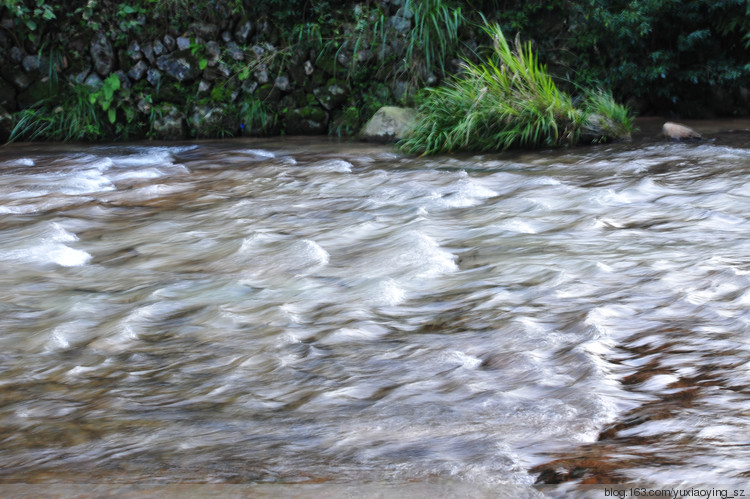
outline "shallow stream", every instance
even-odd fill
[[[729,487],[744,483],[750,496],[750,124],[741,122],[706,132],[708,142],[684,144],[656,141],[647,121],[642,138],[631,143],[553,151],[413,158],[383,146],[312,139],[243,139],[185,144],[71,145],[11,145],[0,149],[0,483],[296,484],[317,487],[363,484],[371,491],[401,483],[511,497],[567,494],[590,483],[637,483],[646,486]]]

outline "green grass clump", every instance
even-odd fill
[[[598,120],[610,123],[612,130],[633,128],[626,108],[617,105],[607,92],[590,92],[580,109],[575,106],[571,97],[558,89],[550,75],[538,60],[529,43],[521,44],[517,39],[513,50],[498,25],[484,27],[494,41],[493,50],[485,61],[478,63],[464,62],[465,71],[443,87],[427,89],[422,103],[419,107],[416,122],[399,146],[407,153],[431,154],[461,150],[472,151],[504,150],[513,147],[555,146],[578,143],[584,126],[597,130]],[[604,113],[593,122],[591,117],[598,113]]]

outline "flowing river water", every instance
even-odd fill
[[[646,121],[642,138],[631,143],[561,150],[417,158],[398,154],[389,146],[310,139],[243,139],[174,144],[82,145],[10,145],[0,149],[0,479],[6,493],[24,494],[11,484],[241,484],[269,494],[392,496],[409,490],[413,496],[539,497],[591,492],[586,483],[635,484],[646,487],[750,489],[750,123],[741,121],[697,144],[656,141]]]

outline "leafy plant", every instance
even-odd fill
[[[119,78],[116,74],[111,74],[105,79],[101,88],[89,95],[88,99],[91,104],[98,104],[104,112],[106,112],[110,123],[114,123],[116,119],[116,109],[112,106],[115,94],[121,88],[121,83]]]
[[[582,127],[587,123],[589,111],[574,108],[572,97],[560,91],[533,51],[530,43],[522,44],[516,39],[515,50],[511,48],[498,25],[489,25],[484,30],[493,38],[494,44],[491,54],[481,63],[464,62],[465,72],[443,87],[428,89],[419,110],[416,123],[399,146],[409,153],[428,154],[461,150],[501,150],[518,146],[553,146],[577,143]],[[619,120],[623,117],[601,106],[596,109],[606,113],[605,119]]]

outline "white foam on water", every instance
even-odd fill
[[[475,206],[481,204],[487,199],[494,197],[499,194],[495,191],[483,186],[474,180],[466,179],[460,179],[457,186],[454,184],[443,190],[441,193],[440,201],[443,206],[455,208]]]
[[[331,159],[310,164],[308,168],[314,168],[320,171],[324,171],[340,173],[351,173],[353,165],[349,162],[344,160],[338,159]]]
[[[245,149],[239,151],[237,153],[250,155],[254,156],[259,159],[271,159],[276,157],[276,154],[270,151],[265,150],[261,149]]]
[[[65,194],[82,194],[115,190],[115,187],[108,177],[102,174],[102,169],[96,167],[91,169],[72,172],[61,175],[57,183],[52,184],[53,190]]]
[[[4,252],[0,258],[8,260],[16,260],[30,263],[47,264],[55,264],[66,267],[71,267],[84,265],[91,259],[91,255],[85,251],[71,248],[65,244],[79,240],[76,235],[64,229],[60,224],[53,222],[49,225],[49,230],[40,238],[29,246],[11,249]]]
[[[496,225],[498,228],[502,230],[511,232],[527,234],[534,234],[538,233],[538,229],[534,227],[528,222],[522,219],[514,218],[502,222]]]
[[[457,364],[466,369],[475,369],[482,364],[482,360],[476,357],[454,349],[454,351],[443,353],[441,361],[451,364]]]
[[[378,283],[378,284],[373,295],[373,301],[384,305],[393,306],[402,303],[406,298],[406,292],[400,284],[396,280],[389,278]]]
[[[455,255],[445,250],[434,240],[428,236],[420,232],[414,231],[410,231],[410,239],[414,240],[411,246],[412,250],[403,255],[405,262],[411,265],[417,265],[421,270],[416,277],[432,277],[444,274],[456,272],[458,268]]]
[[[5,162],[4,164],[8,166],[35,166],[35,162],[34,159],[30,158],[20,158]]]
[[[329,263],[330,257],[329,253],[313,240],[303,240],[293,244],[293,251],[297,256],[302,258],[302,263],[309,265],[325,265]]]

